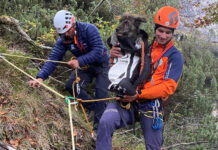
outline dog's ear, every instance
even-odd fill
[[[141,23],[146,23],[147,21],[145,17],[142,17],[138,16],[136,17],[135,18],[135,25],[139,27]]]

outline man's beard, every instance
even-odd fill
[[[73,36],[65,36],[64,34],[60,34],[60,36],[65,44],[70,44],[74,42],[74,40]]]

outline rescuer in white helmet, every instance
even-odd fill
[[[57,41],[48,59],[60,61],[68,49],[76,58],[69,61],[68,65],[74,69],[69,79],[66,84],[66,88],[72,95],[72,84],[76,79],[75,73],[75,69],[78,69],[78,75],[80,79],[79,84],[75,86],[75,90],[76,97],[80,98],[84,100],[91,99],[99,99],[108,97],[108,92],[107,88],[109,83],[108,77],[109,63],[109,56],[108,51],[104,43],[96,26],[92,24],[77,21],[74,15],[70,12],[66,10],[61,10],[56,13],[54,20],[54,26],[59,34],[60,36]],[[91,111],[95,111],[93,128],[96,129],[100,118],[104,110],[106,105],[105,100],[100,102],[90,103],[84,103],[86,108]],[[46,62],[36,77],[38,81],[43,82],[55,69],[58,63],[51,62]],[[95,97],[91,97],[84,89],[87,84],[91,83],[94,78],[96,79],[95,89]],[[34,87],[38,87],[41,85],[37,82],[32,80],[33,81],[29,81],[29,86]],[[86,66],[85,69],[79,69],[83,67]]]

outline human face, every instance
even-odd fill
[[[171,39],[173,35],[173,31],[167,28],[163,27],[158,27],[155,32],[156,40],[158,43],[163,45],[169,42]]]
[[[75,29],[76,28],[71,27],[73,28],[71,28],[66,32],[60,35],[63,39],[65,42],[73,42],[74,41]]]

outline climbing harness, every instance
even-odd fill
[[[148,104],[150,104],[152,108],[152,111],[145,111],[145,112],[141,110],[138,111],[140,116],[140,114],[143,114],[145,117],[153,119],[152,129],[157,130],[161,129],[163,120],[162,117],[163,119],[162,115],[163,116],[162,112],[159,112],[158,108],[160,107],[160,103],[158,99],[154,100],[156,101],[152,101]]]
[[[120,102],[120,106],[125,109],[128,110],[131,108],[131,103],[129,102],[124,104],[123,102]]]

